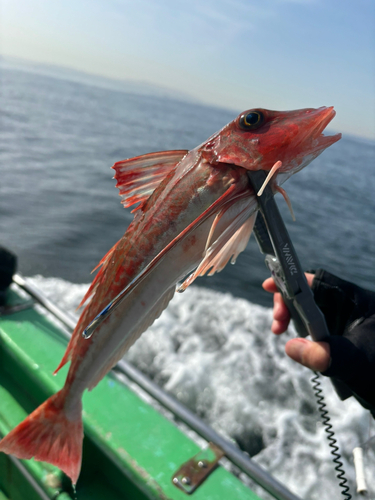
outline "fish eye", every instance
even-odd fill
[[[247,130],[256,129],[260,127],[263,123],[264,121],[264,116],[262,112],[260,111],[252,111],[248,113],[241,115],[239,122],[239,125],[242,129]]]

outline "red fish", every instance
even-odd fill
[[[64,387],[46,401],[0,441],[0,451],[25,459],[32,458],[53,464],[61,469],[76,483],[80,472],[83,434],[81,397],[85,389],[91,390],[117,362],[141,334],[149,327],[165,308],[173,296],[178,282],[187,274],[193,273],[180,287],[180,291],[187,287],[197,276],[222,270],[230,259],[234,260],[245,247],[252,231],[257,209],[256,195],[249,184],[246,171],[263,169],[274,174],[271,180],[274,190],[284,191],[277,184],[306,166],[326,148],[340,139],[341,135],[324,136],[322,132],[335,115],[333,107],[282,112],[255,109],[244,112],[201,145],[190,151],[168,151],[153,153],[116,163],[113,167],[125,208],[137,203],[134,219],[125,234],[103,258],[99,264],[100,269],[81,304],[88,302],[81,315],[61,363],[56,371],[70,360],[70,367]],[[121,299],[111,313],[99,324],[90,339],[83,338],[83,331],[108,304],[121,293]]]

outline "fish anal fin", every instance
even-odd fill
[[[81,301],[77,309],[81,308],[90,297],[93,293],[96,286],[99,280],[100,274],[100,270],[99,272],[95,277],[89,288]],[[103,264],[98,264],[101,265]]]
[[[90,297],[94,292],[103,275],[104,270],[109,262],[113,257],[117,247],[121,241],[121,238],[104,256],[98,264],[92,271],[91,273],[95,272],[98,268],[102,266],[102,268],[95,277],[86,293],[77,308],[78,309],[83,306]]]
[[[256,217],[256,213],[249,215],[248,210],[244,209],[210,247],[199,265],[195,271],[179,286],[177,291],[182,292],[195,281],[198,276],[204,276],[207,272],[209,277],[218,272],[222,271],[230,260],[234,264],[238,256],[246,247],[253,229]]]
[[[60,362],[58,366],[53,373],[53,375],[56,375],[61,368],[69,361],[70,361],[74,344],[73,339],[73,335],[70,339],[68,346],[65,352],[63,357]]]
[[[88,321],[87,316],[88,318],[90,304],[88,304],[82,312],[74,330],[71,336],[66,350],[63,357],[60,362],[58,366],[53,373],[55,376],[59,370],[69,361],[71,360],[74,349],[85,325],[86,325]]]
[[[114,256],[114,254],[121,240],[119,240],[105,255],[94,269],[93,272],[101,266],[101,268],[93,280],[91,284],[77,308],[77,310],[83,306],[94,294],[105,273],[108,264]],[[88,303],[82,313],[73,332],[64,355],[60,363],[54,372],[54,375],[71,359],[72,353],[81,334],[83,329],[87,324],[88,319],[87,319],[90,303]]]
[[[187,150],[177,150],[173,151],[165,151],[147,154],[115,163],[112,167],[116,172],[114,177],[117,181],[116,187],[119,189],[119,193],[122,198],[122,203],[125,207],[129,207],[137,203],[141,204],[132,211],[138,210],[142,205],[151,195],[156,188],[169,173],[181,160],[188,152]]]
[[[88,309],[90,304],[87,304],[85,308],[81,314],[76,326],[71,336],[66,350],[63,357],[60,362],[58,366],[53,373],[55,376],[61,368],[67,363],[71,360],[74,349],[77,343],[78,338],[81,336],[83,328],[87,321],[87,315]],[[90,297],[94,293],[97,279],[101,271],[100,271],[94,280],[89,289],[85,295],[77,309],[79,309]]]
[[[93,379],[88,387],[88,390],[92,390],[108,372],[124,355],[128,350],[141,335],[145,331],[147,330],[161,314],[167,306],[174,295],[175,291],[175,286],[173,286],[162,295],[147,315],[125,342],[111,357]]]

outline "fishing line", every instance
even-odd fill
[[[314,376],[311,380],[315,397],[316,397],[318,408],[325,431],[327,435],[328,443],[331,449],[331,453],[334,457],[333,460],[337,474],[342,495],[348,500],[352,499],[349,488],[343,465],[337,444],[337,440],[334,438],[334,434],[328,413],[318,373],[314,371]]]

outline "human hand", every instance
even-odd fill
[[[323,371],[327,370],[331,362],[330,353],[330,345],[326,342],[312,342],[304,338],[296,338],[288,341],[285,347],[286,354],[295,361],[315,371]],[[268,278],[262,285],[266,291],[274,294],[273,322],[271,328],[272,332],[278,335],[286,331],[290,321],[290,314],[284,302],[281,294],[277,288],[273,278]],[[306,273],[306,280],[311,288],[314,277],[314,274]]]
[[[313,292],[314,299],[324,315],[330,335],[325,342],[311,342],[303,338],[298,338],[288,341],[285,348],[286,352],[291,358],[299,363],[347,385],[361,405],[370,410],[375,419],[375,292],[364,289],[354,284],[344,280],[320,268],[314,275],[306,274],[307,281]],[[285,331],[290,321],[290,315],[271,277],[262,284],[265,290],[274,294],[274,320],[272,326],[272,330],[276,335]]]

